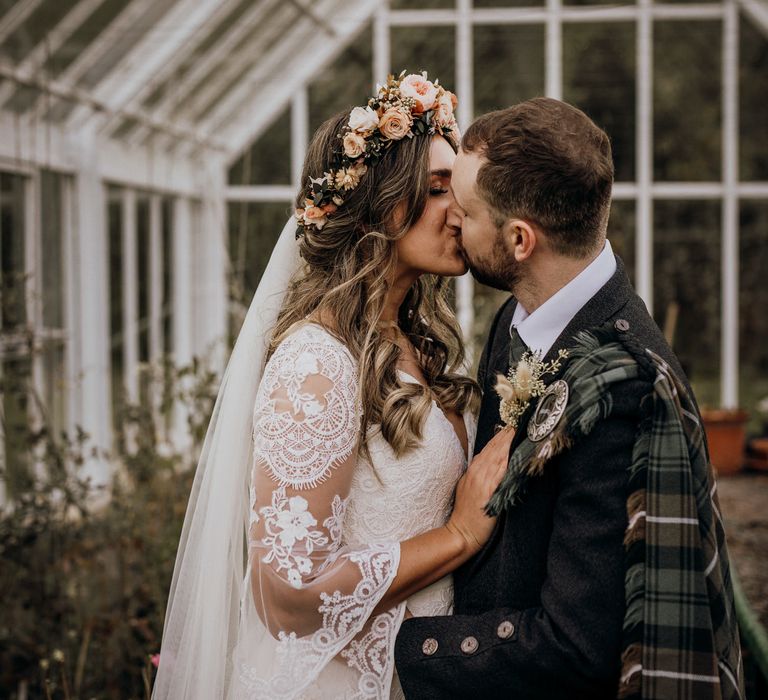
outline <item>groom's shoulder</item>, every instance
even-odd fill
[[[645,348],[651,350],[665,360],[680,378],[687,383],[687,379],[676,355],[658,325],[654,320],[641,297],[633,293],[623,308],[616,315],[614,322],[622,326],[621,322],[625,323],[627,331]]]

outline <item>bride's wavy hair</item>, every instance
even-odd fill
[[[417,136],[396,142],[362,177],[359,185],[345,196],[344,204],[335,211],[321,230],[306,228],[298,244],[305,266],[291,282],[275,328],[269,351],[270,355],[294,325],[311,317],[344,343],[358,363],[362,409],[362,448],[367,455],[366,435],[370,426],[379,425],[382,435],[398,457],[420,443],[433,395],[424,386],[400,380],[395,367],[402,352],[382,321],[386,296],[397,265],[396,244],[420,218],[426,206],[430,185],[430,137]],[[440,406],[461,413],[476,408],[480,393],[477,383],[462,374],[464,350],[458,321],[447,300],[448,278],[424,274],[410,288],[398,312],[398,326],[417,350],[422,371]],[[307,150],[301,182],[329,171],[342,147],[340,134],[350,111],[345,111],[326,121],[316,132]],[[297,196],[296,207],[304,207],[304,188]]]

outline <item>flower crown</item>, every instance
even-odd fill
[[[297,239],[310,229],[322,230],[331,215],[343,204],[346,194],[357,187],[369,166],[374,166],[395,142],[418,135],[441,134],[457,142],[458,130],[454,114],[457,103],[455,95],[437,83],[428,80],[427,73],[406,75],[404,70],[398,77],[388,76],[387,85],[377,87],[377,94],[368,100],[367,106],[352,109],[348,122],[339,136],[342,140],[342,150],[335,156],[332,169],[319,178],[310,178],[307,186],[304,208],[296,209],[295,214],[298,224]]]

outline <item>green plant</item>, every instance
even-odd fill
[[[0,629],[0,687],[4,698],[149,698],[154,671],[153,654],[159,651],[166,601],[177,545],[198,453],[215,397],[216,376],[199,360],[189,366],[177,369],[165,362],[149,386],[164,387],[159,405],[152,406],[149,400],[122,408],[120,424],[125,427],[111,454],[92,445],[88,434],[79,428],[74,436],[53,434],[43,419],[41,428],[28,426],[25,443],[36,469],[17,484],[16,492],[0,512],[0,597],[4,603]],[[156,436],[162,433],[168,407],[181,400],[188,409],[188,431],[193,443],[181,450],[160,442]],[[82,465],[91,458],[108,459],[115,465],[114,477],[102,494],[82,474]],[[38,403],[31,386],[1,387],[24,393]],[[7,464],[0,469],[0,478],[6,480],[8,469],[19,466]]]

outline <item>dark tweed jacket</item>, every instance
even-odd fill
[[[550,462],[540,477],[532,478],[521,503],[501,514],[491,539],[476,557],[455,573],[455,610],[452,616],[407,619],[402,626],[394,648],[397,670],[407,698],[499,698],[559,700],[616,698],[625,603],[623,538],[626,526],[627,475],[639,419],[639,403],[649,385],[630,381],[613,394],[615,406],[610,417],[595,428],[589,437]],[[574,317],[547,355],[550,360],[560,348],[569,348],[577,331],[624,320],[638,341],[664,358],[681,378],[684,372],[640,299],[633,291],[620,258],[615,274]],[[479,379],[484,392],[475,450],[480,452],[499,423],[499,400],[493,389],[496,373],[508,371],[509,326],[517,303],[511,297],[497,313],[480,364]],[[533,405],[521,419],[514,445],[524,436]]]

